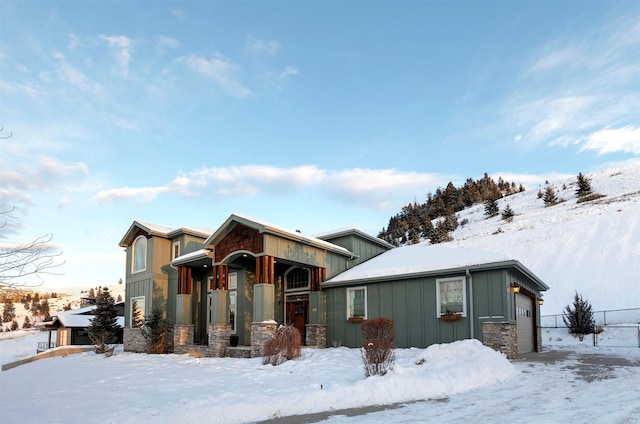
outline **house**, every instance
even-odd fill
[[[422,246],[419,255],[408,248],[396,248],[384,241],[355,229],[346,229],[312,237],[243,215],[233,214],[216,230],[183,227],[176,230],[134,221],[119,244],[126,249],[126,290],[124,348],[130,351],[144,351],[144,342],[139,325],[143,316],[157,307],[173,325],[174,351],[179,352],[198,352],[207,356],[260,356],[264,344],[280,324],[287,323],[297,326],[306,346],[324,347],[336,345],[360,346],[359,326],[363,319],[386,315],[396,321],[398,347],[425,347],[431,344],[473,337],[502,350],[517,354],[517,329],[529,325],[527,340],[533,340],[526,349],[540,350],[538,300],[548,287],[517,261],[474,255],[474,261],[455,260],[456,267],[448,266],[435,246]],[[521,297],[529,321],[521,323],[517,319],[519,309],[514,302]],[[376,271],[381,265],[398,260],[406,263],[401,270],[387,267],[387,272]],[[515,298],[510,284],[516,284],[521,293]],[[461,255],[462,250],[452,249],[447,255]],[[441,323],[450,316],[456,322]],[[408,263],[417,261],[413,268]]]
[[[57,347],[69,345],[93,345],[88,334],[88,328],[95,315],[95,310],[97,306],[92,305],[61,312],[54,316],[50,322],[44,322],[44,328],[49,331],[49,343],[38,348],[39,351],[52,347]],[[125,302],[116,302],[115,305],[118,325],[123,329],[125,324],[124,316]],[[123,343],[123,330],[118,331],[116,344]],[[51,336],[54,329],[56,332],[56,341],[54,346],[51,342]]]

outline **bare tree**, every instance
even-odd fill
[[[28,277],[37,277],[41,279],[43,275],[62,275],[54,271],[65,263],[59,258],[63,253],[50,243],[54,237],[50,234],[46,234],[26,243],[0,245],[0,287],[27,287],[38,286],[43,283],[29,283],[24,280]],[[12,214],[17,208],[0,204],[0,239],[7,237],[2,232],[11,232],[10,221],[16,219]],[[3,135],[4,127],[0,127],[0,140],[5,140],[10,138],[13,134]]]
[[[0,286],[20,287],[33,286],[37,286],[43,283],[35,284],[25,282],[24,279],[28,277],[34,277],[42,278],[43,275],[62,275],[55,271],[65,262],[59,259],[62,253],[51,245],[52,235],[48,234],[43,236],[38,237],[30,242],[14,245],[0,246]],[[0,215],[4,215],[8,212],[0,212]],[[6,226],[6,221],[1,227]]]

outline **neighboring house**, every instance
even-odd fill
[[[54,316],[52,321],[44,323],[45,329],[49,330],[50,338],[52,331],[56,330],[56,341],[55,346],[76,345],[89,345],[93,344],[88,335],[88,328],[95,315],[96,304],[84,307],[61,312]],[[117,322],[120,327],[124,329],[124,312],[125,306],[124,302],[118,302],[114,304],[116,309],[117,317]],[[123,344],[123,333],[122,329],[118,332],[116,344]],[[52,346],[50,340],[48,346]]]
[[[409,248],[395,248],[386,242],[355,229],[348,229],[311,237],[249,217],[233,214],[216,231],[184,227],[176,230],[134,221],[119,244],[127,250],[124,350],[144,351],[144,343],[139,326],[144,316],[157,307],[174,325],[174,351],[179,352],[197,351],[208,356],[260,356],[264,344],[280,324],[292,324],[298,328],[306,346],[326,347],[335,345],[360,346],[359,323],[364,319],[386,315],[396,321],[397,343],[399,347],[425,347],[432,344],[472,337],[496,347],[506,344],[515,352],[516,330],[526,325],[519,323],[510,284],[515,282],[530,302],[523,306],[528,312],[533,351],[541,349],[538,337],[539,309],[536,301],[548,287],[517,261],[487,258],[457,267],[439,266],[435,260],[427,270],[421,264],[430,258],[429,248],[436,252],[437,246],[420,247],[424,255],[416,257]],[[387,268],[387,273],[366,276],[371,266],[388,261],[418,261],[420,275]],[[439,324],[445,307],[461,318],[458,322]],[[493,340],[492,327],[498,335],[508,333],[507,340]],[[441,297],[449,303],[436,302]]]

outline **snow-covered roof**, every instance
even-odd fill
[[[82,328],[90,325],[90,321],[96,316],[90,313],[96,308],[96,305],[92,305],[86,307],[59,312],[53,317],[53,321],[47,326],[55,326],[58,322],[63,326],[68,328],[73,327],[78,327]],[[124,328],[124,316],[117,316],[117,324]],[[122,303],[124,302],[116,302],[116,305]]]
[[[341,228],[328,232],[317,235],[315,237],[323,240],[327,240],[344,236],[355,235],[380,245],[384,247],[390,249],[395,247],[386,241],[379,238],[373,236],[355,228]]]
[[[315,237],[307,236],[301,233],[284,228],[264,221],[240,214],[235,213],[230,216],[204,243],[207,246],[216,242],[225,235],[228,227],[234,221],[242,224],[251,228],[257,229],[259,232],[282,236],[288,239],[294,240],[317,247],[335,252],[349,257],[354,256],[352,252],[345,248]]]
[[[212,250],[208,249],[200,249],[183,255],[182,255],[174,259],[171,263],[173,265],[180,265],[188,263],[197,260],[207,259],[212,260],[213,256]]]
[[[181,227],[177,229],[173,229],[171,228],[139,221],[134,221],[129,228],[122,239],[119,244],[122,247],[126,247],[136,232],[135,228],[139,228],[152,235],[168,238],[172,238],[182,234],[188,234],[198,236],[203,238],[207,238],[213,233],[213,229],[194,227]]]
[[[442,245],[419,244],[392,249],[341,273],[321,284],[326,287],[355,282],[375,282],[383,279],[441,273],[499,267],[514,267],[518,269],[538,284],[541,290],[545,290],[549,287],[516,260],[500,253],[490,252],[465,248],[454,248]]]

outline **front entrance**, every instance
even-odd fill
[[[306,325],[308,322],[309,294],[299,294],[297,295],[287,295],[285,298],[285,320],[286,324],[295,326],[301,334],[301,341],[302,345],[305,345],[306,335]]]

